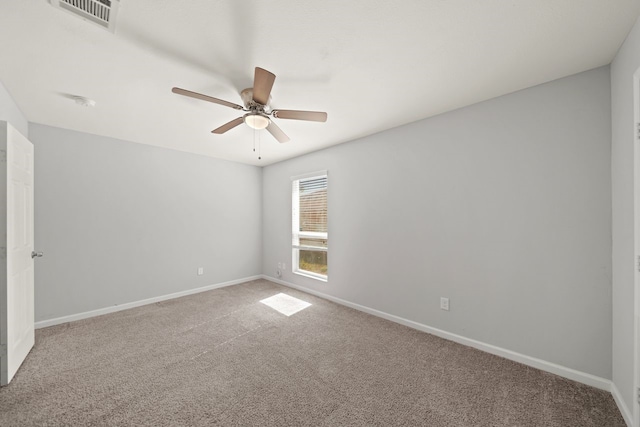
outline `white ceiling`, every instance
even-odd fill
[[[266,165],[514,91],[610,63],[640,13],[640,0],[408,0],[296,1],[274,0],[122,0],[115,34],[51,6],[47,0],[0,0],[0,78],[29,121],[256,165]],[[170,93],[173,85],[241,104],[239,90],[252,86],[253,70],[257,65],[277,75],[272,94],[274,108],[328,111],[328,123],[274,119],[292,141],[280,145],[267,131],[260,132],[262,160],[253,152],[253,131],[243,124],[221,136],[209,131],[241,115],[236,110]],[[97,101],[94,108],[80,107],[68,95],[82,95]]]

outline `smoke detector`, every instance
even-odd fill
[[[97,104],[94,100],[81,96],[71,96],[71,100],[72,98],[74,100],[76,104],[86,107],[93,107]]]
[[[55,7],[74,14],[90,22],[98,25],[112,32],[115,32],[115,23],[119,6],[119,0],[50,0],[51,5]]]

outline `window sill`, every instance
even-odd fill
[[[301,276],[313,279],[324,282],[328,282],[328,277],[326,276],[317,275],[303,271],[299,270],[295,271],[293,271],[293,273]]]

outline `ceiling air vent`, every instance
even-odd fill
[[[51,4],[55,7],[72,13],[113,32],[115,31],[115,22],[119,5],[119,1],[115,0],[50,0]]]

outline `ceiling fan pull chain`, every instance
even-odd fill
[[[256,150],[256,143],[255,141],[256,129],[253,129],[253,152],[257,151]]]
[[[258,137],[258,159],[261,160],[261,135],[259,132]]]

